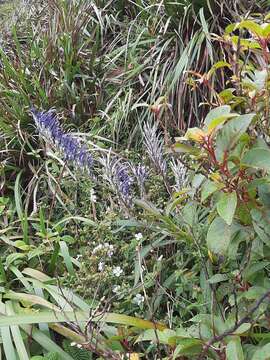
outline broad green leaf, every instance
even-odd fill
[[[232,232],[231,226],[230,226],[220,217],[216,217],[211,224],[208,230],[207,237],[206,242],[207,240],[207,245],[209,250],[214,253],[220,255],[225,255],[227,252],[228,247],[230,243]]]
[[[236,23],[232,23],[228,25],[227,25],[225,29],[225,34],[229,34],[234,31],[234,30],[237,25]]]
[[[233,224],[232,223],[236,208],[237,204],[237,196],[236,192],[231,192],[233,193],[222,193],[221,197],[218,202],[217,205],[217,209],[218,213],[223,220],[229,225]]]
[[[176,335],[177,337],[176,332],[170,329],[167,329],[163,331],[156,330],[152,329],[149,329],[145,331],[137,338],[136,343],[145,341],[149,341],[156,342],[158,338],[160,342],[160,343],[165,344],[174,345],[175,343]],[[186,338],[189,338],[188,334],[186,334]]]
[[[210,111],[206,117],[205,120],[204,125],[205,123],[204,131],[210,132],[216,128],[217,126],[222,124],[227,120],[231,118],[239,116],[238,114],[231,113],[231,109],[229,105],[224,105],[219,107],[218,107]]]
[[[252,325],[251,323],[245,323],[241,325],[240,324],[239,328],[234,331],[234,335],[242,335],[250,330],[250,329]],[[230,325],[232,326],[235,324],[233,323]]]
[[[36,279],[41,281],[42,282],[48,282],[52,280],[52,278],[38,270],[30,268],[26,268],[21,272]]]
[[[89,320],[89,311],[63,311],[57,314],[51,311],[41,311],[38,313],[18,314],[10,316],[0,316],[0,328],[14,325],[37,324],[41,322],[46,323],[57,323],[74,321],[77,322],[85,322]],[[91,321],[96,322],[100,322],[118,324],[124,325],[131,326],[142,329],[155,329],[162,330],[167,329],[165,325],[134,317],[126,315],[111,313],[104,313],[104,314],[95,316],[91,318]]]
[[[269,360],[270,358],[270,343],[268,343],[256,351],[252,357],[252,359],[250,360]]]
[[[214,64],[210,70],[209,69],[208,75],[212,75],[215,71],[221,68],[222,68],[226,67],[231,68],[231,64],[225,61],[218,61],[218,62]]]
[[[253,21],[249,20],[244,20],[238,24],[236,28],[240,28],[240,29],[244,28],[248,30],[252,33],[260,37],[263,37],[263,28],[259,25]]]
[[[268,71],[265,69],[261,70],[256,70],[254,71],[253,82],[257,88],[257,90],[263,90],[265,87],[268,80]]]
[[[224,106],[220,106],[211,110],[210,111],[207,115],[204,122],[205,125],[208,126],[210,125],[212,121],[216,119],[221,117],[230,115],[231,111],[231,107],[228,105],[222,105]]]
[[[206,133],[202,130],[199,128],[193,127],[195,128],[192,128],[188,129],[185,135],[185,139],[188,140],[190,140],[201,143],[202,141],[203,143],[204,138],[206,135]]]
[[[60,311],[61,309],[56,306],[43,298],[32,294],[27,294],[19,292],[8,291],[8,292],[4,294],[4,298],[8,299],[17,300],[27,304],[44,306],[45,307],[51,309],[55,311]]]
[[[217,184],[210,180],[206,180],[202,186],[201,195],[201,201],[203,202],[211,195],[220,188],[219,187]]]
[[[234,336],[229,342],[227,345],[226,350],[226,359],[229,360],[244,360],[244,355],[243,350],[241,345],[241,341],[240,337],[238,337]]]
[[[214,284],[219,283],[225,281],[227,281],[229,278],[230,277],[226,274],[217,274],[213,275],[211,278],[210,277],[208,281],[210,284]]]
[[[270,34],[270,25],[269,23],[264,25],[266,25],[267,26],[263,27],[263,36],[264,38],[268,38]]]
[[[270,171],[270,150],[266,149],[259,148],[255,148],[250,150],[244,155],[244,156],[242,160],[242,164],[256,169],[260,169],[264,170],[268,172]]]
[[[31,247],[23,241],[22,240],[18,240],[14,242],[14,246],[23,251],[27,251],[31,249]]]
[[[261,47],[259,43],[254,39],[244,39],[240,38],[239,40],[239,36],[233,35],[235,36],[231,36],[231,38],[230,38],[232,42],[235,46],[239,46],[238,45],[240,41],[241,50],[256,49],[260,49]]]
[[[270,261],[262,261],[258,262],[250,263],[248,267],[246,267],[242,273],[242,276],[245,281],[250,281],[251,278],[255,275],[259,273],[263,270],[268,266],[270,265]]]
[[[191,146],[180,142],[176,142],[172,147],[172,150],[168,152],[177,153],[183,153],[198,154],[199,150],[194,147]]]
[[[250,211],[252,219],[253,226],[255,231],[259,237],[265,244],[269,246],[270,244],[270,236],[269,238],[270,230],[270,225],[269,218],[270,214],[269,210],[267,211],[262,212],[255,208]]]
[[[195,355],[199,354],[201,351],[202,347],[201,340],[197,339],[184,339],[177,342],[179,343],[177,346],[173,354],[173,360],[177,360],[180,355],[194,356],[192,357],[195,358]]]
[[[248,290],[244,292],[242,296],[247,299],[250,300],[256,300],[265,294],[267,290],[265,287],[259,286],[253,286],[248,289]]]
[[[223,127],[219,133],[218,133],[216,145],[216,153],[218,158],[222,161],[225,152],[228,152],[235,147],[239,140],[241,136],[245,133],[252,121],[255,115],[256,114],[251,114],[241,115],[231,120],[226,124]]]

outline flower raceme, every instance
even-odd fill
[[[94,161],[93,157],[89,152],[86,146],[81,143],[79,139],[70,133],[66,133],[61,126],[56,114],[52,109],[48,111],[39,111],[35,108],[32,108],[31,111],[35,124],[40,135],[53,144],[61,153],[65,161],[71,161],[79,170],[86,170],[89,174],[93,175],[93,169]],[[97,158],[101,166],[106,179],[125,205],[129,207],[132,203],[132,192],[135,181],[137,182],[141,196],[143,196],[145,182],[148,176],[148,169],[142,164],[134,165],[115,156],[111,158],[110,153],[105,157]],[[164,173],[166,165],[161,153],[162,141],[159,137],[155,138],[156,130],[156,126],[153,130],[148,126],[149,138],[148,144],[152,150],[151,154],[157,156],[155,159]],[[97,198],[93,189],[91,191],[91,201],[96,202]],[[156,144],[155,149],[152,149],[150,140],[156,138]]]
[[[44,111],[38,111],[34,108],[32,108],[31,111],[33,117],[37,128],[39,133],[55,145],[60,151],[63,155],[65,160],[73,162],[78,168],[86,170],[91,173],[93,166],[93,157],[88,151],[86,146],[82,145],[76,137],[69,133],[65,133],[62,128],[57,117],[53,111],[54,110]]]

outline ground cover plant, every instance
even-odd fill
[[[270,295],[269,272],[269,173],[270,169],[269,128],[269,63],[270,19],[268,2],[240,1],[236,2],[80,1],[51,0],[45,3],[26,1],[14,11],[6,11],[0,50],[0,162],[0,222],[0,354],[3,359],[197,359],[260,360],[269,358],[269,303]]]

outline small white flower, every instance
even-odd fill
[[[143,304],[145,299],[144,296],[140,295],[142,294],[138,294],[133,298],[133,302],[139,306]]]
[[[113,275],[117,277],[120,277],[123,272],[123,271],[120,266],[118,266],[114,268],[113,271]]]
[[[96,190],[92,189],[90,191],[90,200],[94,203],[98,202],[97,201],[97,197],[95,193],[95,191]]]
[[[98,271],[102,272],[104,270],[104,266],[105,266],[104,262],[99,262],[98,267]]]
[[[114,294],[115,292],[115,294],[119,293],[119,292],[121,288],[119,285],[115,285],[117,286],[114,286],[112,290]]]
[[[94,254],[99,251],[104,247],[102,246],[104,245],[100,244],[98,245],[93,249],[92,254]]]
[[[141,265],[141,270],[143,273],[146,269],[144,265]]]
[[[113,253],[114,255],[114,250],[113,245],[109,245],[107,255],[110,257],[112,257]]]
[[[163,255],[160,255],[158,259],[157,260],[157,261],[161,261],[163,257]]]
[[[135,234],[135,239],[138,241],[142,239],[143,239],[143,237],[142,233],[139,233]]]

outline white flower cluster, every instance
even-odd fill
[[[107,254],[108,257],[112,257],[112,256],[114,253],[114,249],[113,245],[109,244],[110,243],[106,243],[104,244],[100,244],[95,247],[92,252],[93,255],[101,251],[105,250]]]
[[[105,264],[104,262],[99,262],[98,267],[98,271],[102,272],[104,270]]]
[[[112,272],[114,276],[119,277],[122,275],[123,271],[120,266],[116,266],[113,270]]]
[[[98,202],[97,201],[97,197],[95,193],[95,191],[96,190],[92,189],[90,191],[90,200],[94,203]]]
[[[145,299],[144,296],[143,296],[140,294],[136,294],[136,295],[133,299],[133,303],[138,304],[136,305],[141,306],[144,302]]]
[[[121,289],[120,285],[115,285],[112,290],[114,292],[112,293],[118,294],[119,293]]]
[[[138,241],[143,239],[143,237],[142,233],[138,233],[136,234],[135,235],[135,239]]]

